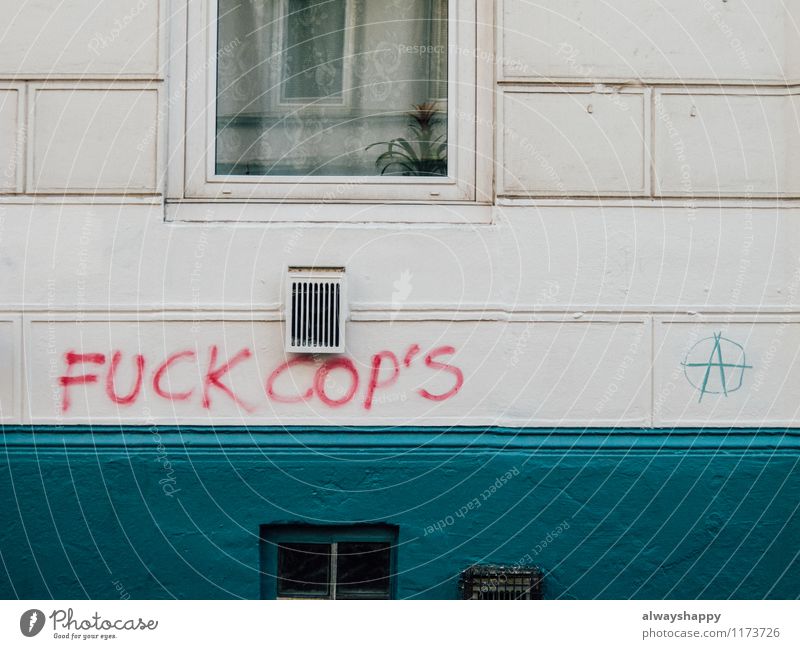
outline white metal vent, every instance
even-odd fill
[[[345,318],[346,312],[345,269],[340,267],[334,268],[303,268],[291,267],[288,272],[286,295],[286,351],[297,353],[340,353],[344,351]]]

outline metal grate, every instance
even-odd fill
[[[286,351],[298,353],[340,353],[344,351],[344,324],[346,304],[344,276],[344,268],[289,268],[287,290]]]
[[[529,600],[542,599],[542,582],[543,576],[539,568],[517,568],[497,566],[473,566],[462,573],[459,584],[462,599],[485,600]]]

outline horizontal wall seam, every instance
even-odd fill
[[[580,79],[561,78],[508,77],[497,80],[497,86],[503,90],[510,90],[515,88],[524,89],[559,90],[559,89],[596,91],[598,87],[602,90],[642,90],[650,88],[657,89],[703,90],[707,89],[720,90],[746,90],[757,94],[761,89],[767,94],[776,91],[792,91],[800,88],[800,81],[792,79],[788,80],[777,79],[773,80],[761,79],[751,81],[743,80],[718,81],[699,79],[680,80],[675,78],[667,79],[648,78],[635,80],[618,78]]]
[[[728,318],[734,321],[757,316],[764,322],[784,323],[786,319],[800,316],[800,304],[784,306],[735,305],[735,309],[725,305],[692,304],[676,305],[609,304],[605,306],[577,304],[555,304],[539,305],[519,303],[518,307],[508,308],[498,304],[476,305],[438,304],[434,306],[414,305],[397,308],[388,303],[351,303],[349,310],[351,314],[359,314],[359,320],[368,321],[373,314],[392,314],[392,320],[401,319],[437,320],[458,315],[477,320],[505,320],[509,316],[539,316],[552,318],[541,322],[560,322],[559,317],[569,322],[590,322],[593,315],[606,318],[598,322],[624,323],[641,322],[654,316],[698,319],[707,317]],[[0,317],[7,319],[26,317],[39,322],[59,321],[70,322],[75,319],[68,316],[80,314],[84,322],[124,321],[125,317],[146,314],[148,321],[171,320],[194,322],[199,314],[212,321],[240,320],[257,322],[263,319],[274,320],[282,318],[282,306],[277,303],[266,303],[257,309],[245,304],[209,304],[203,305],[176,304],[172,305],[88,304],[77,311],[73,305],[3,304]]]
[[[202,433],[211,434],[221,431],[249,434],[268,434],[281,433],[285,434],[314,433],[323,434],[340,433],[392,434],[403,433],[450,434],[454,433],[515,434],[550,435],[563,434],[580,435],[593,434],[597,435],[654,433],[680,435],[717,434],[740,435],[771,434],[800,435],[800,427],[738,427],[720,426],[643,428],[626,426],[616,427],[578,427],[574,426],[556,427],[549,426],[529,427],[477,426],[318,426],[312,425],[290,426],[228,426],[180,425],[161,426],[147,425],[63,425],[12,425],[0,426],[0,434],[23,433],[80,433],[90,432],[94,434],[149,433],[155,427],[162,432],[183,433]]]
[[[551,429],[395,429],[344,428],[287,430],[283,429],[199,428],[159,428],[71,427],[67,428],[6,426],[0,440],[0,447],[6,455],[82,453],[93,455],[157,455],[165,450],[179,454],[220,456],[230,452],[257,455],[324,453],[324,460],[334,460],[330,454],[370,453],[377,456],[398,452],[420,454],[440,454],[450,456],[494,453],[585,452],[636,453],[693,453],[763,455],[800,453],[800,429],[588,429],[579,431]]]

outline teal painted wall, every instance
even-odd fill
[[[7,598],[116,598],[121,592],[133,598],[259,598],[259,525],[278,522],[321,523],[381,522],[399,525],[397,596],[454,599],[459,572],[475,562],[515,563],[532,561],[546,572],[546,598],[795,598],[800,596],[800,466],[800,431],[452,430],[338,430],[300,431],[208,429],[5,429],[0,450],[0,504],[4,516],[0,530],[0,596]],[[482,499],[499,477],[509,472],[513,477]]]

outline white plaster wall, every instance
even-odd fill
[[[647,157],[650,95],[643,91],[607,92],[599,93],[584,89],[554,91],[548,88],[521,86],[503,93],[501,112],[502,126],[498,167],[499,193],[506,195],[542,195],[557,196],[596,195],[649,195],[649,161]]]
[[[356,425],[360,423],[423,425],[515,425],[581,423],[588,425],[649,425],[650,393],[648,374],[651,326],[644,318],[599,318],[583,320],[524,317],[511,322],[430,320],[423,322],[395,322],[358,316],[348,325],[348,357],[353,359],[357,379],[343,369],[333,371],[325,383],[324,394],[333,401],[344,400],[352,387],[356,392],[342,407],[326,404],[317,393],[300,403],[288,404],[267,396],[266,380],[285,360],[278,314],[266,314],[238,322],[229,315],[182,313],[165,322],[162,315],[123,317],[110,322],[93,315],[80,320],[26,318],[26,337],[29,342],[29,381],[25,392],[31,396],[26,409],[32,422],[92,421],[96,423],[150,419],[157,422],[268,424],[278,419],[291,424]],[[50,374],[51,360],[60,361],[59,355],[47,353],[53,347],[85,354],[105,354],[106,362],[80,365],[74,375],[96,374],[97,382],[69,387],[69,406],[64,409],[64,388],[59,385],[60,373]],[[314,375],[325,359],[317,359],[307,365],[287,371],[273,387],[286,400],[304,395],[313,385]],[[389,351],[400,361],[397,382],[375,390],[371,404],[367,405],[373,354]],[[135,354],[142,354],[145,360],[142,391],[131,405],[120,404],[108,397],[106,384],[110,362],[116,350],[124,352],[114,379],[117,396],[129,395],[136,383]],[[219,379],[237,396],[237,403],[219,386],[208,388],[208,403],[204,403],[204,377],[211,364],[211,346],[218,348],[216,368],[246,349],[251,354]],[[158,387],[171,393],[191,393],[185,400],[160,397],[153,386],[154,375],[166,358],[187,351],[192,355],[173,366]],[[425,362],[426,355],[445,346],[454,350],[438,359],[455,370],[432,369]],[[441,398],[460,384],[456,370],[463,374],[463,386],[455,396],[438,401],[419,395],[420,389]],[[626,371],[620,373],[615,390],[596,377],[614,375],[627,356]],[[382,363],[379,383],[389,382],[394,373],[391,361]],[[421,347],[407,367],[403,362],[412,344]],[[632,339],[639,342],[634,352],[629,350]]]
[[[736,317],[704,316],[657,318],[655,329],[656,374],[654,378],[653,414],[655,426],[689,425],[760,426],[764,421],[764,413],[770,413],[767,423],[777,426],[795,426],[800,409],[796,406],[800,375],[797,350],[800,346],[800,319],[790,313],[770,316],[740,316]],[[721,354],[728,367],[706,364],[715,349],[715,336],[719,337]],[[706,381],[706,392],[696,389]]]
[[[501,8],[503,27],[502,71],[505,78],[531,78],[621,80],[782,82],[786,79],[796,56],[796,27],[786,28],[789,21],[797,16],[795,2],[783,0],[674,0],[660,3],[636,0],[502,0]]]
[[[798,304],[794,276],[799,264],[800,208],[710,206],[699,208],[642,205],[502,206],[495,209],[495,224],[483,226],[313,225],[164,224],[160,206],[62,205],[2,205],[2,221],[0,290],[7,306],[81,310],[189,308],[229,309],[278,308],[282,299],[283,270],[291,263],[347,266],[353,309],[411,312],[432,310],[495,312],[519,310],[574,311],[707,311],[781,311]],[[405,272],[412,274],[404,288],[394,286]]]
[[[480,220],[454,205],[451,224],[355,223],[235,223],[235,204],[225,208],[234,221],[212,222],[219,209],[194,202],[180,205],[186,220],[165,221],[164,172],[181,168],[182,160],[162,144],[171,112],[180,110],[180,82],[166,77],[165,27],[177,8],[152,1],[99,2],[26,0],[2,8],[13,18],[0,39],[0,348],[0,418],[6,422],[105,422],[465,424],[596,426],[793,425],[798,422],[800,279],[799,23],[797,2],[628,2],[502,0],[496,4],[499,24],[494,151],[478,152],[495,158],[496,202]],[[282,360],[282,281],[287,265],[346,265],[352,304],[347,352],[359,369],[359,391],[347,405],[332,409],[319,402],[276,404],[266,395],[265,378]],[[419,398],[418,389],[447,390],[453,373],[431,371],[421,356],[365,410],[364,400],[374,354],[384,350],[400,355],[414,343],[424,350],[453,346],[447,361],[464,373],[462,390],[440,403]],[[688,379],[686,368],[715,336],[726,337],[720,351],[733,359],[739,344],[747,355],[741,386],[725,395],[718,372],[701,390]],[[195,348],[198,359],[174,375],[197,390],[187,402],[174,403],[152,395],[153,372],[171,349]],[[247,347],[254,355],[223,378],[255,411],[244,411],[218,386],[209,409],[198,401],[211,345],[218,345],[220,363]],[[62,410],[66,351],[105,354],[95,382],[71,387],[71,410]],[[134,354],[146,358],[142,391],[130,407],[109,401],[105,383],[112,352],[121,351],[120,391],[132,384]],[[309,385],[319,360],[297,372],[298,386]]]
[[[77,84],[50,83],[30,85],[29,122],[32,126],[30,133],[28,190],[32,193],[122,194],[155,193],[157,189],[157,138],[149,134],[158,119],[158,90],[127,84]]]
[[[21,190],[22,172],[20,161],[22,157],[23,141],[23,126],[24,122],[22,113],[24,89],[17,84],[0,84],[0,163],[2,170],[0,177],[0,193],[15,193]]]
[[[797,33],[800,28],[800,3],[794,2],[787,4],[788,8],[788,18],[785,24],[786,42],[793,44],[789,49],[788,62],[789,78],[796,82],[800,77],[800,48],[796,47],[797,37]]]
[[[730,195],[796,196],[800,191],[800,178],[797,174],[796,158],[800,145],[800,133],[796,118],[800,109],[800,95],[781,92],[730,90],[724,93],[714,89],[691,90],[683,89],[658,90],[655,100],[655,147],[656,192],[662,195],[686,195],[701,194],[725,196]]]
[[[0,12],[3,17],[3,25],[0,29],[0,74],[22,78],[33,76],[154,76],[159,68],[161,55],[159,25],[162,9],[160,0],[96,0],[0,0]]]

